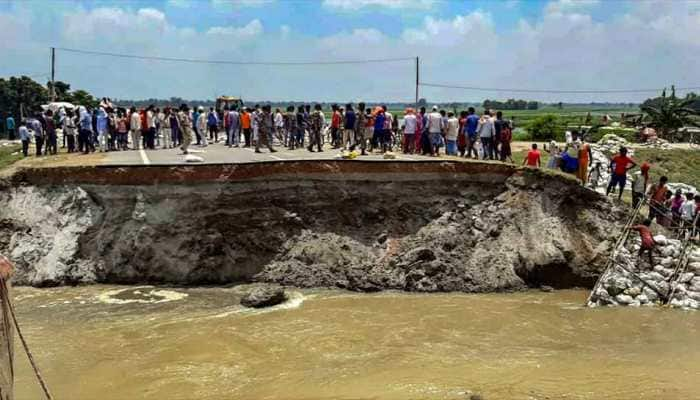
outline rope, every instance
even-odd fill
[[[16,330],[27,356],[47,400],[54,400],[37,366],[33,356],[23,335],[17,320],[12,303],[9,298],[6,282],[4,278],[0,277],[0,295],[2,296],[2,300],[4,304],[9,311]]]
[[[447,84],[421,82],[419,86],[452,89],[458,89],[475,91],[496,92],[507,92],[530,93],[548,93],[571,94],[594,94],[617,93],[657,93],[663,89],[623,89],[601,90],[592,89],[574,90],[546,89],[529,89],[507,88],[496,88],[469,86],[463,86]],[[700,87],[684,87],[675,89],[679,91],[692,90],[698,90]]]
[[[195,59],[185,58],[176,58],[156,56],[148,56],[106,52],[57,47],[55,49],[60,51],[92,55],[96,55],[132,59],[177,62],[208,64],[243,65],[295,66],[314,65],[329,65],[352,64],[384,63],[406,61],[415,61],[414,57],[410,58],[406,57],[400,58],[372,59],[356,60],[320,61],[283,61],[279,62],[269,61],[236,61]]]
[[[647,202],[645,197],[637,206],[634,210],[632,216],[628,220],[612,251],[604,271],[599,277],[594,286],[586,302],[586,306],[590,302],[599,287],[602,283],[602,281],[610,269],[617,265],[615,259],[619,250],[625,243],[628,237],[631,227],[640,211],[642,206]]]

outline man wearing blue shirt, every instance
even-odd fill
[[[477,137],[477,130],[479,122],[479,117],[475,113],[474,107],[468,107],[468,114],[464,128],[466,136],[467,142],[467,146],[466,157],[470,158],[473,150],[474,154],[474,158],[478,158],[478,153],[474,147],[476,143]]]
[[[12,116],[8,116],[6,120],[6,126],[9,140],[14,140],[15,136],[15,122]]]

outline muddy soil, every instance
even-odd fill
[[[514,290],[545,285],[557,288],[591,287],[604,264],[617,224],[624,213],[598,194],[578,186],[569,179],[511,168],[498,179],[481,176],[423,174],[413,170],[411,175],[377,174],[366,180],[356,174],[330,172],[322,180],[311,176],[282,176],[240,181],[117,185],[86,183],[6,185],[0,192],[0,253],[8,254],[17,265],[14,284],[44,286],[98,282],[113,283],[221,284],[255,280],[301,287],[336,287],[362,291],[384,290],[480,292]]]

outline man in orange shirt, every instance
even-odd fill
[[[541,164],[541,155],[539,151],[536,143],[533,143],[531,149],[528,153],[526,157],[523,161],[523,165],[526,165],[530,167],[539,168]]]
[[[619,186],[618,200],[620,200],[626,184],[627,172],[637,165],[631,158],[627,156],[627,150],[625,147],[621,147],[618,155],[612,158],[610,165],[611,173],[611,178],[606,191],[606,197],[610,192],[615,186]]]
[[[652,220],[659,215],[664,215],[664,204],[666,200],[666,194],[668,191],[666,184],[668,180],[667,176],[662,176],[658,183],[652,185],[649,189],[647,193],[649,200],[649,214],[648,218]]]
[[[250,141],[251,137],[251,119],[249,111],[249,108],[245,108],[240,115],[241,125],[243,131],[245,143],[244,147],[250,147],[251,143]]]

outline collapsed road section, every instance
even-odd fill
[[[3,181],[0,196],[0,253],[8,254],[16,264],[15,284],[41,286],[99,282],[119,283],[223,284],[240,281],[266,281],[301,287],[336,287],[362,291],[384,290],[484,292],[514,290],[545,285],[557,288],[592,287],[605,265],[614,238],[626,213],[597,193],[584,188],[566,176],[497,163],[471,162],[371,162],[338,160],[183,166],[79,167],[22,169]]]

